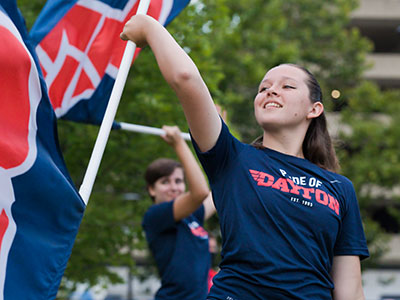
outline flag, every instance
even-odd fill
[[[40,71],[37,58],[27,40],[28,36],[24,26],[24,21],[18,11],[15,0],[0,0],[0,7],[0,180],[0,300],[8,300],[31,299],[38,300],[55,298],[84,212],[85,206],[69,176],[59,149],[56,128],[56,118],[48,97],[46,86]]]
[[[125,24],[137,11],[139,0],[77,0],[73,1],[57,0],[48,0],[30,32],[30,36],[39,58],[49,92],[50,99],[57,117],[70,120],[96,124],[100,124],[103,118],[123,54],[126,43],[119,38]],[[151,0],[147,14],[158,20],[161,24],[166,25],[188,4],[190,0]]]

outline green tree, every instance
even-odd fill
[[[343,173],[351,178],[357,192],[360,205],[365,221],[367,239],[375,257],[366,262],[370,265],[375,264],[380,255],[385,251],[387,236],[383,234],[379,224],[373,220],[374,213],[378,210],[383,208],[387,209],[387,213],[400,224],[400,196],[397,191],[400,172],[400,123],[397,115],[400,110],[400,104],[398,100],[400,96],[400,90],[390,90],[382,91],[372,82],[365,81],[347,92],[347,105],[341,112],[341,123],[351,129],[342,132],[340,137],[341,145],[338,150],[342,165]]]
[[[240,0],[236,1],[211,1],[225,5],[230,22],[229,30],[224,29],[227,35],[214,41],[218,44],[213,43],[218,61],[223,67],[224,77],[219,86],[223,96],[222,102],[231,110],[232,120],[235,124],[240,124],[239,129],[245,140],[250,141],[256,136],[259,130],[254,121],[252,104],[258,85],[267,69],[281,63],[291,62],[301,64],[311,69],[321,83],[326,95],[334,88],[341,88],[351,86],[357,82],[366,66],[364,61],[365,55],[371,47],[368,41],[362,38],[357,30],[348,29],[350,11],[356,7],[356,0],[349,1],[337,0],[333,1],[291,0],[287,1],[275,0],[266,1],[260,0]],[[333,103],[328,101],[326,105],[336,110],[340,108],[341,103]],[[209,16],[215,10],[214,6],[208,4],[205,8]],[[222,30],[216,26],[215,31]]]

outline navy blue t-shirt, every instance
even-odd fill
[[[364,258],[369,256],[360,216],[358,204],[352,183],[345,177],[325,170],[306,160],[269,149],[257,149],[250,145],[242,143],[231,135],[225,123],[215,146],[203,154],[194,143],[197,154],[208,176],[220,222],[222,237],[222,246],[220,270],[214,279],[208,299],[231,300],[284,300],[288,299],[321,300],[331,299],[331,292],[334,286],[329,273],[334,255],[356,255]]]
[[[210,257],[208,245],[208,234],[202,227],[204,219],[204,209],[203,205],[190,216],[180,221],[176,222],[173,216],[173,201],[158,204],[151,206],[145,214],[142,223],[150,249],[155,259],[161,279],[161,287],[158,291],[155,298],[157,300],[205,300],[207,295],[207,276],[210,265]]]

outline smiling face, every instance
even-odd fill
[[[161,177],[155,181],[153,185],[149,186],[148,189],[149,194],[154,198],[155,203],[159,203],[171,201],[175,199],[178,196],[185,192],[185,188],[184,175],[182,168],[175,168],[173,172],[170,175]]]
[[[313,115],[312,114],[315,103],[311,102],[309,94],[310,94],[307,84],[308,77],[304,71],[292,65],[280,65],[268,71],[261,82],[259,88],[258,93],[254,101],[255,116],[258,123],[264,130],[280,129],[285,128],[291,128],[304,125],[307,128]]]

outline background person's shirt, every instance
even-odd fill
[[[161,279],[161,286],[156,295],[155,300],[205,300],[207,295],[207,277],[210,264],[210,257],[208,245],[208,234],[202,227],[204,219],[204,209],[203,205],[190,216],[180,221],[176,222],[173,216],[173,201],[151,206],[144,216],[142,225],[145,231],[149,247],[155,259]]]

